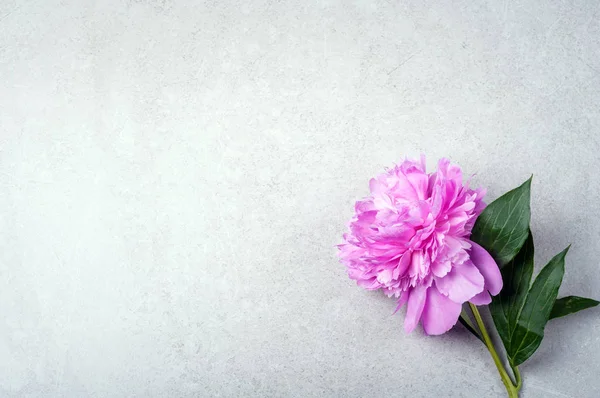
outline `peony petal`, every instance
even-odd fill
[[[486,289],[469,300],[472,304],[479,305],[486,305],[490,304],[492,299],[490,295]]]
[[[376,194],[385,193],[387,189],[386,185],[384,184],[376,178],[372,178],[369,182],[369,183],[371,194]]]
[[[411,263],[408,272],[409,276],[413,277],[414,276],[418,274],[422,268],[423,260],[423,255],[421,251],[416,251],[412,253]]]
[[[396,178],[395,185],[393,189],[394,196],[410,201],[415,201],[419,200],[419,195],[417,191],[405,174],[400,170],[398,170],[395,176]]]
[[[395,314],[407,301],[409,296],[408,291],[403,291],[398,300],[396,309],[395,310],[393,314]]]
[[[446,297],[435,288],[429,288],[427,294],[426,305],[422,313],[422,322],[425,333],[429,335],[439,335],[444,333],[454,326],[458,320],[462,308],[461,304],[455,302]]]
[[[465,213],[470,212],[474,209],[476,204],[472,200],[461,205],[449,210],[449,213],[453,214],[454,213],[463,212]]]
[[[376,278],[370,278],[372,279],[364,280],[357,280],[357,285],[364,288],[368,290],[376,290],[380,288],[382,285],[378,282]]]
[[[463,249],[462,239],[456,238],[452,236],[446,236],[445,241],[444,239],[445,246],[447,249],[446,254],[449,256],[453,256],[455,255]]]
[[[443,199],[441,191],[441,187],[437,184],[432,190],[431,200],[432,204],[431,209],[432,214],[437,217],[442,209]]]
[[[384,285],[388,284],[392,279],[393,273],[393,269],[387,268],[379,272],[377,276],[377,281]]]
[[[473,263],[479,270],[485,280],[485,289],[489,291],[492,295],[496,295],[501,291],[503,284],[502,277],[498,266],[490,254],[482,247],[476,243],[471,241],[472,246],[470,256]]]
[[[394,271],[393,276],[394,279],[398,279],[399,276],[404,274],[409,266],[411,262],[411,252],[409,251],[402,254],[402,255],[398,262],[398,265]]]
[[[367,211],[371,211],[375,210],[375,208],[371,199],[368,199],[364,200],[356,201],[355,206],[355,212],[358,213],[362,213]]]
[[[426,194],[427,194],[429,178],[425,173],[420,170],[416,168],[408,172],[405,172],[406,179],[407,179],[414,189],[416,193],[419,200],[423,200],[426,199]]]
[[[440,278],[441,278],[448,274],[452,268],[452,265],[450,261],[446,260],[447,261],[436,261],[432,264],[431,269],[434,275]]]
[[[420,156],[420,163],[421,169],[425,174],[426,170],[426,155],[423,153],[421,153]]]
[[[425,201],[416,202],[416,205],[410,208],[407,213],[407,217],[404,222],[412,226],[423,226],[423,223],[427,220],[430,215],[430,204]]]
[[[418,285],[412,289],[408,297],[407,310],[405,318],[404,326],[406,333],[412,332],[418,323],[421,317],[426,300],[428,288],[422,285]]]
[[[470,300],[470,299],[484,290],[484,278],[475,266],[469,261],[456,266],[444,278],[435,278],[437,289],[443,294],[456,303],[463,303]]]
[[[381,193],[375,196],[374,195],[373,203],[374,207],[378,210],[383,210],[387,209],[392,211],[392,214],[395,210],[395,207],[393,203],[393,199],[386,193]]]

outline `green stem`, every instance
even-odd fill
[[[510,364],[512,370],[515,377],[516,383],[516,388],[519,392],[522,386],[522,380],[521,375],[517,366],[512,366],[514,365]]]
[[[502,381],[506,388],[509,398],[518,398],[518,388],[513,385],[512,381],[504,368],[501,360],[497,353],[486,328],[482,318],[476,306],[470,303],[469,304],[481,333],[485,344],[489,351],[500,374]],[[517,377],[517,373],[515,373],[515,377]]]

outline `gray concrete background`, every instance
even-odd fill
[[[0,0],[0,397],[376,397],[503,397],[504,389],[486,349],[459,327],[440,337],[425,337],[420,329],[407,336],[402,329],[403,312],[393,317],[394,301],[362,290],[349,281],[334,255],[355,200],[367,194],[369,178],[403,157],[426,152],[431,166],[440,156],[449,156],[488,189],[490,200],[535,174],[532,205],[538,267],[572,241],[561,295],[578,294],[599,298],[600,88],[600,10],[598,1],[396,1],[342,2],[111,0]],[[522,369],[526,381],[522,397],[600,397],[600,312],[595,310],[551,322],[539,351]]]

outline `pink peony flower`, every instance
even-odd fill
[[[461,312],[462,304],[468,301],[477,305],[490,304],[492,295],[498,294],[502,287],[502,278],[498,266],[487,251],[469,239],[474,222],[486,205],[482,200],[485,193],[483,189],[474,190],[463,184],[461,170],[446,159],[439,160],[437,172],[427,174],[424,155],[419,162],[407,160],[370,181],[371,196],[355,203],[356,214],[349,224],[349,232],[344,235],[344,243],[338,246],[340,259],[347,267],[350,278],[357,281],[358,285],[370,290],[382,289],[387,295],[398,298],[398,309],[407,302],[407,310],[404,324],[406,332],[410,333],[421,320],[425,333],[432,335],[442,334],[455,325]]]

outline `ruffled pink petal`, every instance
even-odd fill
[[[394,178],[395,185],[392,191],[394,194],[394,196],[410,201],[414,201],[419,200],[419,194],[411,182],[403,172],[400,172],[395,175],[395,180]]]
[[[463,204],[450,210],[450,214],[452,214],[461,212],[466,213],[472,211],[475,207],[475,202],[467,202]]]
[[[379,272],[379,273],[376,278],[378,282],[384,285],[388,284],[392,279],[393,273],[393,269],[389,268],[388,268]]]
[[[452,268],[452,263],[448,260],[446,261],[437,261],[432,264],[431,269],[434,275],[440,278],[441,278],[448,274]]]
[[[486,305],[490,304],[492,299],[488,291],[484,290],[469,300],[472,304],[479,305]]]
[[[379,194],[384,193],[388,190],[388,187],[377,178],[373,178],[369,181],[369,185],[371,193],[371,194],[375,195]]]
[[[377,280],[374,276],[374,278],[368,279],[361,279],[357,280],[357,285],[364,288],[368,290],[374,290],[378,289],[382,286],[381,285]]]
[[[438,290],[456,303],[463,303],[470,300],[470,299],[484,290],[484,278],[475,266],[468,261],[460,265],[455,266],[447,275],[442,278],[436,278],[435,282]]]
[[[406,333],[412,332],[418,323],[421,317],[426,300],[428,288],[422,285],[418,285],[411,291],[408,299],[407,310],[405,318],[404,326]]]
[[[421,251],[417,251],[412,253],[411,262],[410,267],[409,265],[408,273],[411,277],[417,275],[422,270],[423,264],[423,254]]]
[[[424,200],[427,191],[428,183],[429,179],[427,175],[420,170],[416,168],[405,173],[406,178],[415,190],[418,200]]]
[[[409,295],[408,291],[403,291],[398,300],[396,309],[395,310],[393,314],[394,314],[407,302]]]
[[[425,308],[423,310],[421,319],[425,333],[429,335],[439,335],[444,333],[454,326],[458,320],[462,308],[461,304],[454,302],[439,292],[436,288],[433,287],[428,289]]]
[[[355,205],[355,210],[357,213],[361,213],[375,210],[375,208],[371,199],[367,199],[369,200],[361,200],[356,202]]]
[[[490,254],[482,247],[476,243],[471,241],[472,246],[470,256],[471,260],[483,276],[485,280],[485,289],[489,291],[491,295],[496,295],[501,291],[503,284],[502,277],[498,266]]]
[[[399,276],[404,274],[408,268],[411,262],[411,253],[409,252],[405,252],[407,253],[402,254],[399,260],[398,261],[398,265],[394,271],[394,275],[393,276],[396,280]]]

